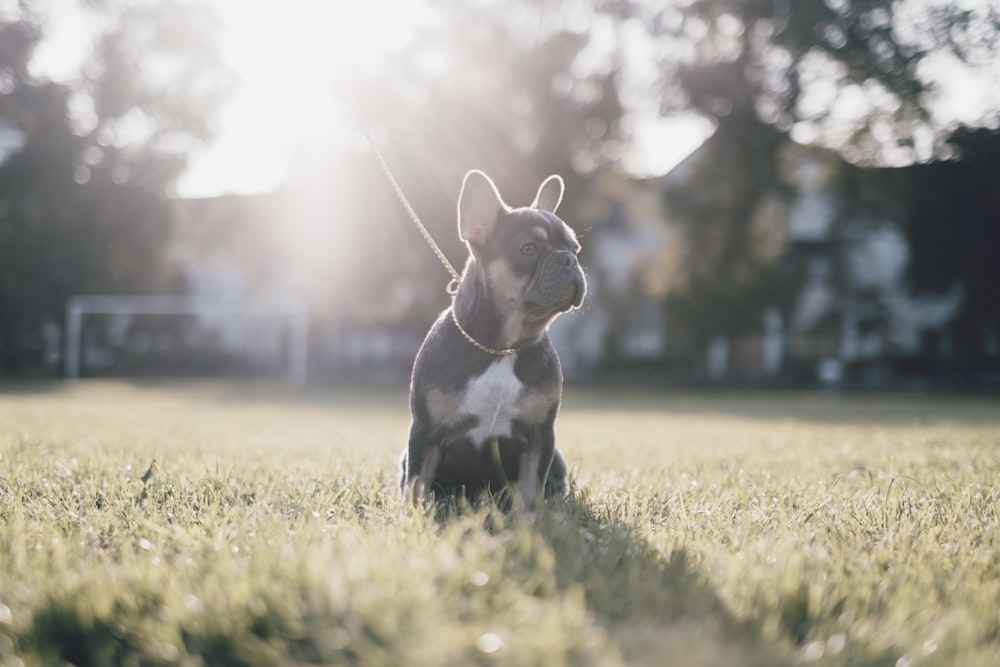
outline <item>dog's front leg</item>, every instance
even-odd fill
[[[548,437],[541,431],[532,434],[523,450],[519,459],[517,484],[520,497],[526,509],[532,509],[537,499],[545,487],[546,480],[554,455],[554,438]]]
[[[441,461],[444,447],[439,443],[430,443],[417,432],[411,432],[405,463],[406,469],[404,475],[404,492],[409,493],[413,505],[429,499],[433,486],[434,479]]]

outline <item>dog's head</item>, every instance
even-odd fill
[[[572,229],[554,214],[563,197],[564,183],[558,175],[549,176],[541,185],[532,204],[528,207],[512,208],[505,204],[492,180],[483,172],[474,170],[466,173],[458,203],[459,235],[468,246],[478,265],[478,271],[491,297],[505,309],[522,311],[528,320],[545,321],[581,305],[586,293],[586,279],[577,259],[580,246]]]

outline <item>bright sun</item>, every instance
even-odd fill
[[[224,24],[220,47],[223,57],[239,78],[238,88],[221,113],[219,134],[212,148],[195,157],[177,189],[180,196],[201,196],[223,192],[253,192],[273,189],[285,176],[290,147],[335,134],[344,117],[336,87],[336,75],[348,68],[363,63],[405,43],[416,25],[427,19],[428,9],[418,0],[366,0],[360,3],[337,0],[213,0]]]

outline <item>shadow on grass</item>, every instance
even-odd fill
[[[508,509],[502,497],[479,501],[470,506],[466,501],[441,500],[430,512],[442,533],[467,523],[467,519],[481,520],[484,530],[502,539],[503,582],[538,597],[581,599],[595,629],[629,665],[747,665],[776,666],[793,664],[791,657],[797,643],[790,632],[781,640],[765,639],[759,623],[737,620],[713,588],[699,573],[684,547],[663,554],[634,527],[617,518],[614,510],[591,501],[585,491],[576,490],[568,499],[547,502],[530,518]]]
[[[591,501],[586,492],[577,490],[569,499],[549,506],[539,516],[536,531],[557,557],[556,584],[562,591],[578,587],[583,591],[588,608],[598,624],[612,637],[628,663],[658,665],[759,665],[776,666],[818,661],[821,665],[854,665],[866,667],[892,667],[902,652],[896,648],[877,647],[860,642],[839,655],[827,655],[825,659],[808,657],[807,644],[825,620],[824,611],[810,605],[806,582],[781,597],[775,607],[763,612],[775,622],[769,624],[765,618],[736,619],[709,581],[697,570],[696,557],[681,547],[664,554],[635,528],[619,519],[614,508]]]
[[[578,493],[540,514],[537,526],[538,535],[548,544],[556,558],[555,584],[562,590],[580,589],[598,626],[604,628],[627,662],[634,664],[716,665],[727,664],[776,666],[790,663],[788,649],[763,638],[758,627],[734,618],[711,586],[696,570],[688,552],[682,547],[663,554],[633,528],[590,501],[585,492]]]

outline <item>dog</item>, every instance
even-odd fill
[[[567,494],[567,465],[555,446],[554,423],[560,404],[563,380],[559,359],[546,331],[557,315],[581,307],[588,286],[577,256],[581,248],[573,230],[555,214],[564,194],[564,182],[557,174],[546,178],[529,207],[512,208],[505,204],[494,182],[483,171],[473,170],[465,175],[458,201],[458,230],[470,253],[450,308],[442,312],[427,334],[414,362],[410,391],[411,429],[402,461],[401,489],[415,504],[439,496],[475,500],[486,494],[502,496],[530,509],[540,497],[561,497]]]

